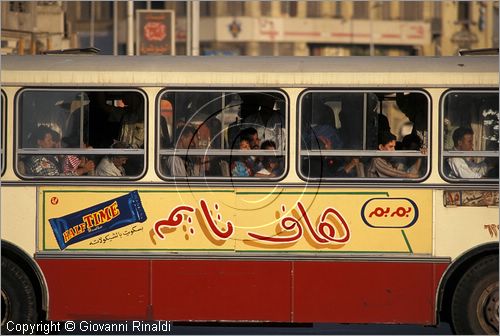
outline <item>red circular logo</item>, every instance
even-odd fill
[[[60,200],[56,197],[52,197],[50,201],[52,203],[50,204],[57,205],[59,201]]]

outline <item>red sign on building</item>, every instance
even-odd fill
[[[175,55],[175,15],[173,10],[136,10],[136,37],[137,55]]]

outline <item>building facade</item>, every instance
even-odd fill
[[[498,1],[369,1],[199,1],[199,55],[290,55],[303,56],[312,55],[335,56],[364,55],[387,55],[391,56],[410,55],[455,55],[459,49],[484,48],[498,47]],[[2,53],[41,53],[48,49],[79,48],[93,46],[99,48],[103,54],[126,54],[134,37],[135,27],[128,29],[129,23],[133,24],[135,11],[141,9],[167,9],[175,12],[175,25],[176,55],[190,54],[190,24],[192,20],[192,2],[178,1],[134,1],[131,6],[125,1],[2,1]]]

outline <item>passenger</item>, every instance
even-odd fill
[[[250,127],[243,130],[240,134],[240,138],[246,140],[252,150],[260,148],[260,139],[258,136],[257,129]],[[248,168],[254,173],[263,167],[259,158],[253,155],[249,155],[251,156],[246,157],[245,162]]]
[[[88,170],[85,167],[88,162],[94,162],[90,160],[85,156],[81,155],[82,156],[74,155],[66,155],[63,162],[63,173],[66,175],[94,175],[94,169]]]
[[[451,169],[451,177],[466,178],[481,178],[485,176],[488,170],[487,164],[483,161],[479,163],[474,162],[472,158],[458,157],[453,158],[449,158],[448,162]],[[454,131],[453,136],[454,150],[459,151],[473,151],[473,132],[472,128],[460,127]]]
[[[387,158],[383,157],[376,157],[372,159],[370,166],[368,170],[368,177],[383,178],[391,177],[404,178],[419,178],[417,171],[419,167],[414,167],[409,171],[405,171],[397,169]],[[391,132],[380,133],[378,139],[378,146],[379,150],[384,151],[395,151],[396,142],[396,138]]]
[[[412,151],[419,151],[426,155],[426,150],[423,146],[423,142],[421,138],[415,133],[410,133],[403,137],[401,144],[401,150]],[[422,162],[422,158],[408,157],[403,157],[395,159],[396,163],[396,167],[400,170],[406,170],[413,167],[413,169],[419,168],[414,172],[419,172]]]
[[[256,172],[254,176],[259,177],[273,177],[280,176],[281,174],[280,162],[278,158],[266,156],[259,161],[260,163]],[[266,150],[276,150],[276,144],[271,140],[266,140],[261,144],[261,149]]]
[[[92,161],[87,156],[81,155],[75,155],[72,154],[68,155],[63,155],[61,159],[63,171],[64,174],[70,174],[72,173],[78,175],[94,175],[95,173],[94,169],[90,170],[91,171],[84,172],[84,167],[88,161]],[[78,148],[78,144],[71,142],[75,139],[66,137],[62,141],[65,145],[65,147],[74,148]],[[88,149],[93,147],[87,146],[84,143],[84,148]]]
[[[166,162],[167,169],[172,177],[177,176],[181,177],[192,176],[199,176],[199,166],[195,165],[195,163],[189,156],[185,155],[173,155],[169,156]],[[181,149],[196,148],[196,140],[194,136],[196,130],[192,127],[181,124],[176,129],[176,135],[178,139],[176,143],[176,149]]]
[[[258,135],[258,133],[256,129],[252,127],[248,127],[241,131],[240,136],[242,138],[246,139],[249,143],[251,149],[259,149],[260,147],[260,139]]]
[[[127,163],[128,157],[120,154],[116,155],[112,154],[101,159],[96,169],[96,175],[98,176],[117,177],[126,176],[126,172],[124,166]],[[110,147],[114,149],[118,149],[131,148],[128,144],[121,142],[116,142]]]
[[[236,161],[233,161],[231,165],[231,176],[240,177],[248,177],[253,176],[253,172],[247,164],[248,158],[245,156],[239,156]],[[240,150],[251,150],[250,142],[246,139],[240,136],[239,147]]]
[[[345,160],[345,164],[342,164],[337,170],[337,176],[340,177],[362,177],[364,176],[359,176],[357,167],[361,164],[359,158],[351,158],[353,159],[346,158]]]
[[[258,138],[265,140],[271,140],[275,142],[278,148],[285,149],[286,140],[285,123],[284,116],[276,108],[275,97],[269,96],[261,97],[257,98],[261,101],[258,110],[243,119],[243,123],[256,129],[258,133]]]
[[[317,111],[320,114],[316,124],[311,127],[311,133],[309,137],[311,143],[310,148],[314,149],[329,150],[342,148],[343,145],[337,130],[334,126],[335,120],[333,111],[329,106],[322,104]],[[310,176],[320,176],[331,177],[336,176],[339,169],[340,161],[332,156],[310,157]]]
[[[61,163],[57,155],[34,155],[29,157],[28,164],[33,175],[40,176],[78,175],[83,175],[94,169],[94,165],[93,161],[86,162],[80,169],[66,173],[61,173]],[[53,148],[57,148],[59,135],[54,134],[55,131],[44,125],[40,125],[34,135],[38,148],[48,149]]]
[[[220,121],[214,116],[209,116],[200,124],[196,130],[196,135],[198,139],[198,144],[199,148],[210,148],[221,149],[221,133],[222,125]]]
[[[332,149],[339,149],[343,147],[343,145],[337,130],[335,127],[335,123],[334,114],[330,107],[324,104],[322,104],[317,112],[318,112],[319,116],[317,124],[312,127],[311,142],[311,148],[315,149],[318,148],[327,150]]]
[[[172,144],[172,140],[171,136],[173,131],[173,105],[169,100],[165,99],[161,99],[160,104],[160,145],[162,149],[171,148]]]
[[[142,112],[142,103],[140,97],[133,93],[128,93],[123,95],[121,108],[125,109],[125,113],[120,121],[121,125],[120,136],[120,142],[123,142],[131,148],[144,148],[144,115]]]

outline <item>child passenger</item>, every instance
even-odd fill
[[[259,165],[259,170],[255,174],[256,177],[275,177],[281,175],[279,160],[274,157],[265,156],[260,160]],[[266,150],[276,150],[276,144],[271,140],[266,140],[261,144],[261,149]]]
[[[237,160],[232,162],[231,167],[231,175],[237,177],[246,177],[253,176],[253,172],[252,171],[248,166],[246,162],[246,157],[244,156],[240,156]],[[246,139],[241,138],[239,144],[239,149],[242,150],[249,150],[251,149],[249,141]]]
[[[418,172],[420,165],[421,160],[416,163],[411,169],[405,170],[401,170],[394,166],[387,158],[383,157],[376,157],[372,159],[368,172],[368,177],[379,177],[384,178],[388,177],[405,178],[418,178],[419,176]],[[395,151],[396,141],[396,137],[392,133],[388,132],[383,133],[379,134],[378,143],[379,150],[384,151]]]

